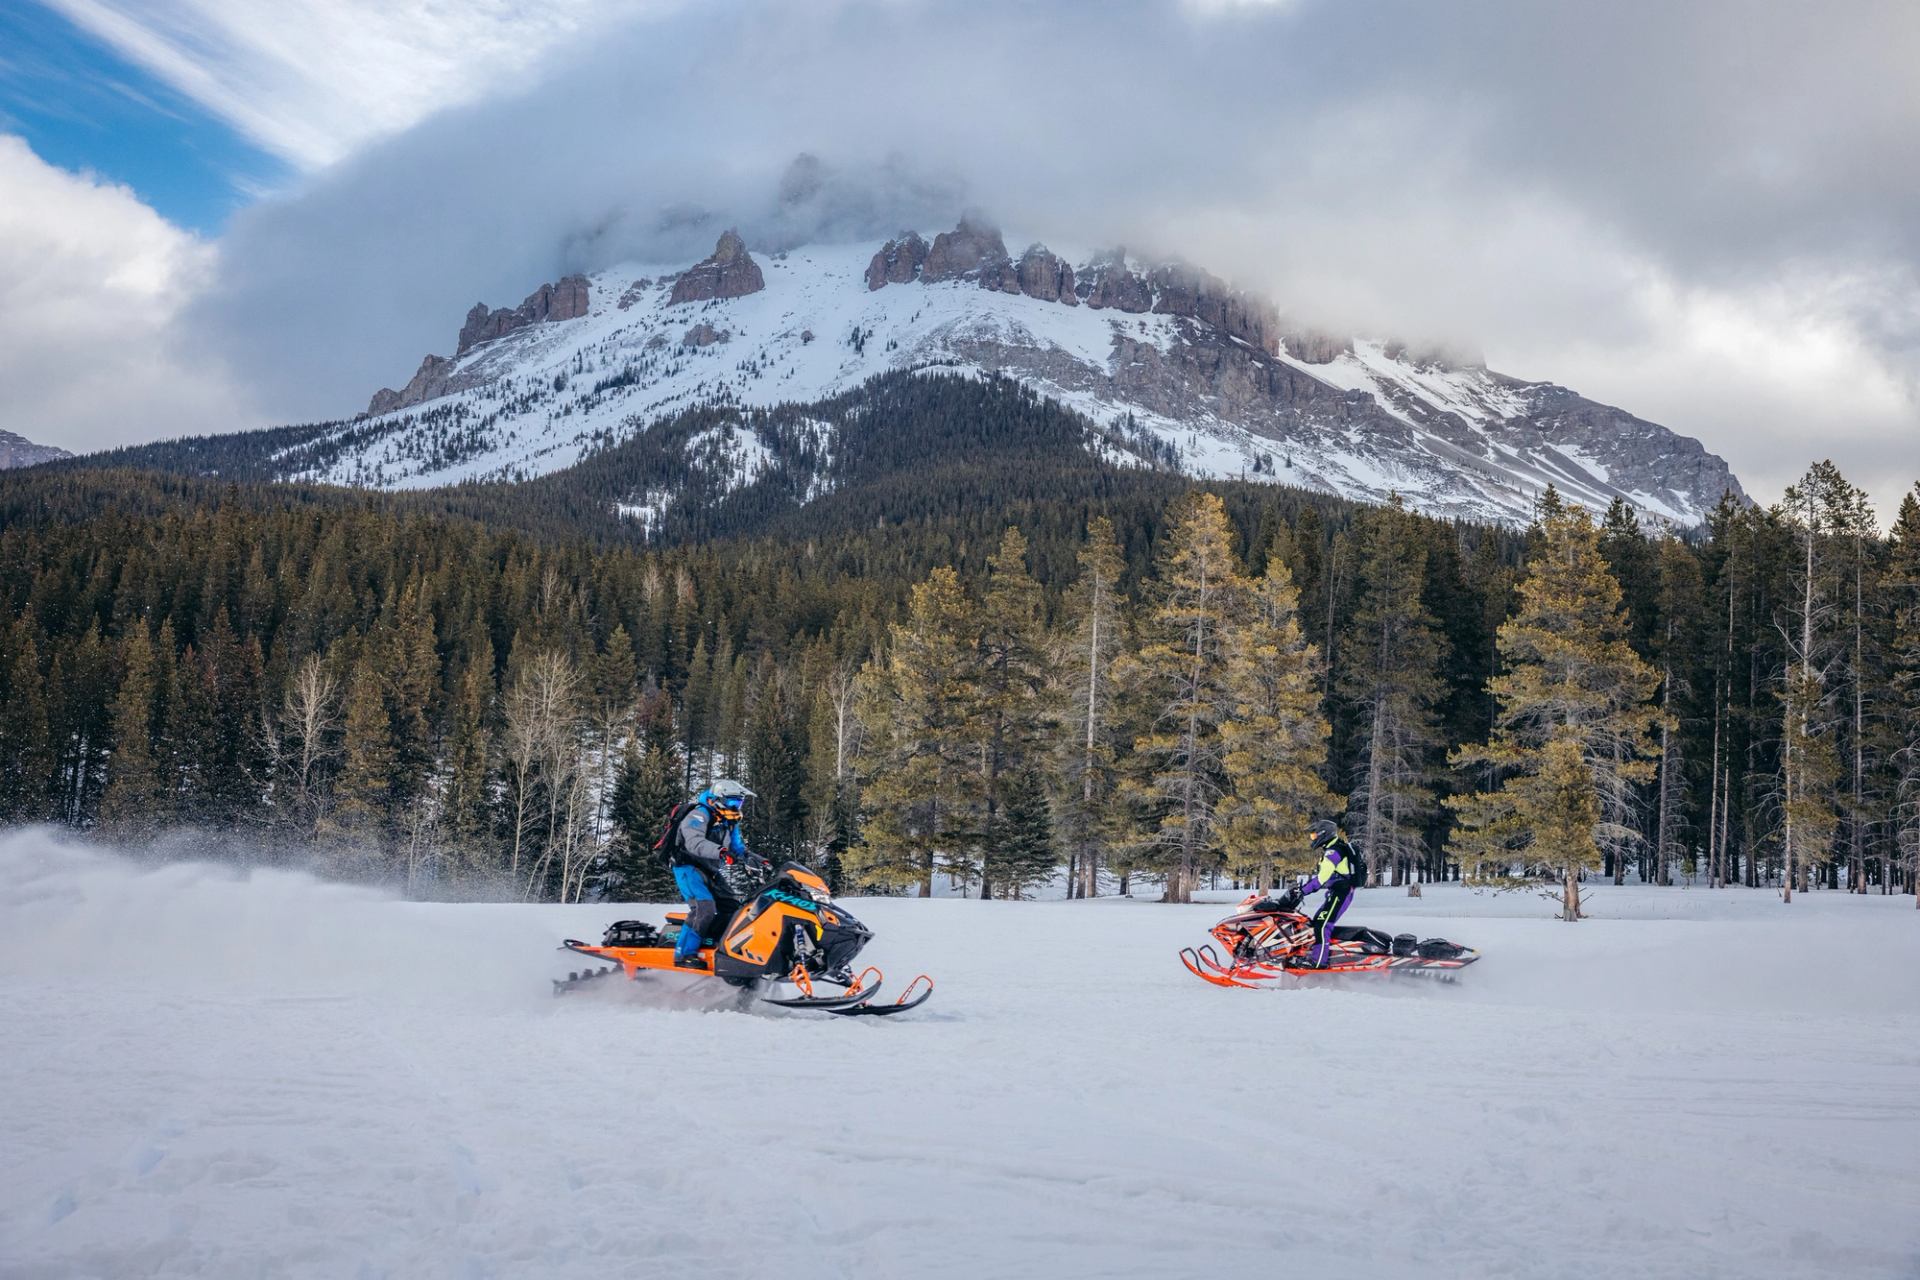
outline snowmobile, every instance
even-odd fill
[[[761,883],[729,883],[732,893],[715,904],[728,921],[716,946],[701,946],[698,968],[675,963],[676,941],[687,920],[687,910],[669,911],[664,929],[643,921],[623,920],[609,926],[599,944],[565,938],[561,948],[613,965],[570,973],[567,979],[554,981],[555,994],[564,994],[618,975],[635,981],[651,970],[716,978],[745,992],[788,987],[792,993],[760,996],[762,1002],[781,1007],[817,1010],[841,1016],[901,1014],[917,1007],[932,995],[933,980],[921,973],[890,1003],[876,1003],[883,976],[875,966],[854,971],[855,958],[873,934],[834,900],[824,879],[800,863],[788,862],[770,870]]]
[[[1242,901],[1234,913],[1216,923],[1209,932],[1228,954],[1224,961],[1212,943],[1180,950],[1181,963],[1198,978],[1225,987],[1259,987],[1304,975],[1363,973],[1404,974],[1453,981],[1459,970],[1479,959],[1479,952],[1440,938],[1420,939],[1411,934],[1391,935],[1365,926],[1332,926],[1326,966],[1311,966],[1314,932],[1310,918],[1298,910],[1303,896],[1296,885],[1272,900],[1257,892]]]

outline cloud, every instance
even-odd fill
[[[260,146],[301,168],[324,167],[370,139],[402,130],[436,109],[480,98],[518,81],[550,48],[645,8],[645,0],[505,0],[449,4],[428,0],[278,0],[271,4],[232,0],[43,0],[72,21],[225,119]]]
[[[234,430],[258,424],[260,419],[212,356],[185,352],[176,341],[180,309],[209,279],[213,250],[158,216],[127,189],[47,165],[17,136],[0,135],[0,265],[0,425],[36,441],[79,451],[158,437]]]
[[[450,339],[472,301],[514,302],[544,279],[630,257],[689,262],[731,221],[762,245],[790,237],[936,229],[967,204],[1062,247],[1127,246],[1180,253],[1273,296],[1290,316],[1327,327],[1478,346],[1499,369],[1565,383],[1705,439],[1765,498],[1827,447],[1852,475],[1889,477],[1881,504],[1920,467],[1920,169],[1909,158],[1920,129],[1920,8],[1899,0],[1861,0],[1841,22],[1816,7],[1707,0],[1679,7],[1481,0],[1469,3],[1189,0],[826,0],[805,4],[726,0],[685,6],[564,3],[545,27],[507,0],[448,19],[445,6],[351,4],[334,15],[216,0],[166,0],[116,40],[161,42],[149,64],[178,56],[177,85],[205,75],[246,127],[326,169],[237,217],[221,248],[217,276],[187,321],[246,373],[275,420],[346,414]],[[102,31],[137,11],[123,0],[57,0]],[[812,192],[782,200],[781,175],[802,151],[826,166]]]

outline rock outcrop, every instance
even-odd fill
[[[727,343],[731,337],[729,331],[717,329],[709,323],[702,322],[689,327],[683,336],[680,345],[684,348],[702,348],[719,343]]]
[[[917,232],[907,231],[886,242],[870,261],[865,277],[869,291],[877,290],[888,284],[910,283],[918,278],[929,254],[929,245]]]
[[[963,217],[955,229],[936,236],[920,269],[920,279],[927,284],[950,280],[978,279],[987,288],[1002,288],[1003,275],[1011,277],[1011,262],[999,230]],[[1011,291],[1017,292],[1017,281]]]
[[[388,413],[436,398],[447,393],[456,360],[430,354],[425,357],[412,379],[399,391],[383,387],[374,394],[366,412],[373,416]]]
[[[1146,313],[1153,305],[1153,289],[1145,278],[1131,269],[1122,254],[1115,253],[1095,259],[1081,274],[1077,286],[1079,296],[1091,307],[1098,309],[1110,308],[1132,313]]]
[[[1313,331],[1301,331],[1284,334],[1282,338],[1282,347],[1285,353],[1295,359],[1310,364],[1329,364],[1342,354],[1352,350],[1352,340]]]
[[[1153,312],[1196,318],[1273,356],[1280,351],[1279,319],[1272,305],[1228,286],[1224,281],[1188,264],[1175,263],[1154,269],[1146,278],[1154,293]]]
[[[482,301],[469,310],[458,336],[455,356],[451,359],[432,354],[426,355],[410,381],[401,389],[382,388],[372,396],[366,414],[380,416],[463,389],[454,370],[459,360],[475,348],[523,328],[541,323],[567,321],[589,314],[592,287],[585,275],[573,274],[539,287],[516,308],[490,308]]]
[[[1023,253],[1015,271],[1019,291],[1029,297],[1044,301],[1055,301],[1078,306],[1079,300],[1075,288],[1075,278],[1072,266],[1040,244],[1034,244]]]
[[[574,274],[550,284],[544,284],[515,308],[490,309],[485,303],[478,303],[470,310],[459,334],[456,357],[463,355],[474,347],[531,324],[580,318],[588,313],[590,301],[590,285],[585,276]]]
[[[675,282],[670,297],[670,304],[740,297],[759,292],[766,286],[760,265],[751,256],[743,240],[736,230],[729,229],[720,236],[713,254],[684,273]]]

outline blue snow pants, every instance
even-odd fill
[[[672,867],[673,878],[689,909],[686,922],[676,937],[675,956],[681,960],[695,956],[705,942],[717,914],[715,896],[702,873],[695,867],[683,865]]]

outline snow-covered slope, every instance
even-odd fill
[[[618,915],[659,919],[660,908],[409,904],[287,873],[142,866],[59,848],[33,832],[0,835],[0,1267],[5,1276],[389,1277],[1195,1277],[1252,1274],[1411,1277],[1895,1277],[1915,1274],[1920,1196],[1920,946],[1911,898],[1815,893],[1784,909],[1770,890],[1599,889],[1588,900],[1598,918],[1568,927],[1534,896],[1362,890],[1348,919],[1473,943],[1486,955],[1454,988],[1418,982],[1229,992],[1194,981],[1173,957],[1227,907],[1095,902],[860,901],[874,962],[900,976],[924,967],[940,981],[932,1002],[907,1018],[842,1022],[716,1009],[679,976],[555,1001],[546,991],[560,936],[592,936]],[[1844,981],[1804,960],[1846,956]]]
[[[68,451],[55,446],[40,445],[15,433],[0,428],[0,470],[26,467],[73,456]]]
[[[1524,521],[1545,486],[1599,508],[1619,495],[1657,519],[1692,524],[1736,483],[1723,462],[1694,441],[1551,384],[1521,382],[1470,363],[1413,354],[1394,344],[1283,334],[1270,308],[1191,268],[1142,264],[1111,256],[1072,268],[1036,246],[1014,264],[995,233],[961,225],[912,262],[884,276],[898,243],[813,245],[755,258],[721,248],[707,264],[636,263],[547,286],[514,312],[475,307],[456,358],[429,357],[408,388],[378,394],[371,412],[287,453],[283,476],[376,487],[426,487],[475,478],[519,479],[559,469],[680,409],[718,401],[753,406],[820,401],[888,370],[926,368],[1005,373],[1106,425],[1159,441],[1149,452],[1200,478],[1266,478],[1376,501],[1395,493],[1431,514]],[[946,239],[972,237],[986,245],[981,265],[937,269]],[[711,287],[733,263],[752,268],[751,278]],[[1049,286],[1032,284],[1031,261],[1047,263]],[[707,289],[687,288],[705,270]]]

